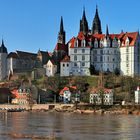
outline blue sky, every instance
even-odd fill
[[[60,17],[63,16],[64,24],[64,28],[66,32],[66,40],[68,41],[71,37],[76,36],[79,30],[79,21],[82,16],[83,8],[84,6],[86,10],[86,15],[90,29],[92,25],[92,21],[94,17],[95,13],[96,4],[98,5],[99,13],[101,21],[102,27],[102,31],[105,32],[105,28],[107,23],[109,26],[109,33],[119,33],[122,29],[127,32],[136,31],[140,28],[140,0],[127,1],[129,0],[0,0],[0,38],[3,38],[6,46],[9,52],[17,50],[20,50],[34,52],[36,53],[39,49],[44,50],[52,51],[54,48],[57,41],[57,37],[59,29],[60,23]]]

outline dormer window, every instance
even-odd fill
[[[114,38],[112,43],[112,47],[118,47],[118,43],[116,39],[117,38]]]
[[[103,46],[103,42],[104,41],[100,40],[100,48],[104,47]]]
[[[118,45],[120,48],[121,44],[120,40],[118,40],[118,41]]]
[[[98,48],[98,43],[97,39],[95,39],[94,46],[96,48]]]
[[[129,41],[130,43],[128,36],[125,41],[125,45],[128,46],[129,46]]]
[[[84,40],[82,40],[82,47],[86,47],[86,41]]]
[[[76,39],[75,42],[75,47],[78,47],[78,39]]]

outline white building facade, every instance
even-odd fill
[[[80,32],[77,37],[78,38],[75,38],[69,42],[69,54],[70,58],[71,66],[70,74],[72,75],[89,76],[90,74],[90,66],[91,62],[90,59],[91,47],[87,39],[86,40],[86,36],[81,32]]]
[[[136,91],[135,92],[135,102],[136,104],[140,104],[140,87],[138,86]]]
[[[62,61],[60,63],[60,76],[70,76],[71,65],[69,56],[66,55]]]
[[[124,75],[131,76],[140,75],[140,37],[138,32],[134,32],[132,33],[126,33],[122,39],[122,41],[120,47],[120,61],[121,59],[120,65],[121,69],[119,70],[121,70],[121,74]]]
[[[114,72],[117,68],[119,71],[120,67],[120,59],[119,55],[120,56],[118,44],[117,39],[116,40],[115,35],[113,39],[111,39],[108,35],[107,37],[103,35],[102,34],[102,38],[98,39],[97,40],[98,35],[94,35],[95,39],[94,40],[93,46],[91,52],[91,63],[94,67],[96,71],[110,72]]]
[[[138,32],[134,32],[115,34],[102,34],[84,35],[84,33],[80,32],[76,38],[72,38],[69,43],[69,48],[70,64],[71,68],[69,68],[70,72],[70,75],[74,75],[89,76],[91,71],[91,67],[94,67],[95,71],[110,72],[120,73],[122,75],[132,76],[136,75],[140,75],[140,37]]]
[[[49,60],[46,64],[47,65],[44,65],[45,70],[46,72],[46,76],[54,76],[57,71],[57,66],[54,62],[53,60]]]
[[[91,104],[100,105],[113,105],[113,90],[111,89],[104,89],[101,94],[99,89],[95,89],[90,92],[90,97],[89,101]]]

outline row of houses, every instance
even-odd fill
[[[49,91],[39,89],[28,80],[24,80],[20,83],[22,84],[16,88],[14,88],[11,90],[8,88],[1,87],[0,90],[0,103],[9,103],[22,105],[26,104],[47,103],[56,102],[56,94],[52,93],[47,92]],[[100,84],[100,86],[96,87],[89,88],[88,92],[87,90],[88,98],[88,103],[95,105],[113,105],[114,101],[114,90],[105,88]],[[75,86],[66,86],[60,90],[57,102],[66,104],[73,103],[80,103],[82,99],[82,94],[84,93],[79,92],[78,88]],[[135,96],[134,95],[135,104],[140,104],[140,87],[138,86],[134,94]]]

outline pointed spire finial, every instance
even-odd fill
[[[2,36],[2,46],[4,46],[4,41]]]
[[[63,33],[64,32],[63,23],[63,17],[61,15],[60,27],[60,32]]]
[[[107,26],[106,24],[106,36],[110,35],[109,34],[108,24]]]
[[[98,5],[96,3],[96,10],[98,10]]]
[[[83,17],[81,18],[86,19],[85,8],[85,6],[83,6]]]

